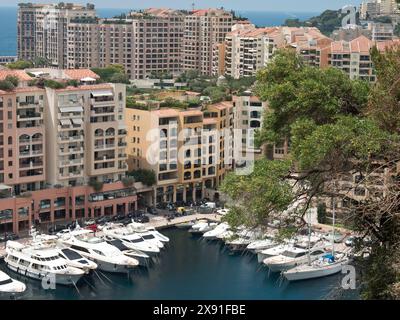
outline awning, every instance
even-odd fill
[[[70,120],[66,120],[62,119],[60,120],[61,124],[61,125],[65,126],[69,126],[71,123],[71,121]]]
[[[84,77],[86,78],[82,78],[81,81],[84,82],[91,82],[96,81],[96,79],[89,77]]]
[[[93,92],[91,93],[93,97],[111,96],[113,96],[113,95],[112,91],[95,91],[97,92]]]
[[[78,119],[72,119],[73,124],[80,125],[83,123],[82,119],[80,118],[76,118]]]
[[[60,112],[64,113],[75,112],[83,112],[83,108],[79,106],[80,107],[76,106],[78,107],[60,107]]]

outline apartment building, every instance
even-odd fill
[[[326,47],[333,41],[325,36],[316,28],[298,28],[286,27],[256,28],[253,24],[246,24],[238,24],[232,27],[232,32],[227,34],[225,42],[225,71],[227,75],[237,79],[241,77],[255,76],[257,71],[266,66],[269,62],[277,49],[287,46],[293,47],[306,63],[313,66],[318,65],[319,61],[318,49]]]
[[[388,23],[369,23],[368,28],[371,32],[371,40],[374,41],[383,41],[392,40],[394,37],[394,28],[392,24]]]
[[[169,9],[162,9],[150,8],[141,13],[130,13],[133,19],[133,48],[132,46],[133,64],[131,74],[133,79],[142,79],[152,74],[167,71],[175,76],[182,72],[182,44],[184,33],[184,15],[181,11]]]
[[[377,81],[370,54],[370,50],[373,46],[377,46],[378,50],[382,51],[391,46],[398,44],[398,40],[383,41],[377,42],[371,40],[363,36],[361,36],[349,42],[343,41],[336,41],[331,43],[330,47],[321,54],[321,60],[328,60],[328,65],[339,69],[348,74],[351,79],[359,79],[372,82]]]
[[[332,42],[332,40],[321,33],[318,29],[313,27],[297,28],[282,27],[282,31],[283,35],[287,42],[291,47],[295,48],[297,53],[302,59],[305,63],[311,66],[319,66],[322,62],[322,64],[326,61],[321,61],[321,57],[320,52],[325,50],[329,47]]]
[[[208,75],[212,75],[213,65],[213,46],[224,42],[226,34],[231,31],[231,28],[233,24],[233,16],[231,12],[228,12],[222,9],[206,9],[204,10],[195,10],[191,12],[191,14],[185,16],[184,21],[183,46],[183,70],[198,70],[201,74]]]
[[[249,24],[242,24],[238,25],[235,25],[232,32],[228,33],[225,39],[226,52],[225,59],[225,74],[236,79],[241,77],[254,76],[258,70],[265,66],[278,46],[279,41],[278,32],[278,28],[257,28],[253,25]]]
[[[72,46],[71,50],[74,51],[74,44],[68,38],[71,34],[73,30],[69,30],[69,24],[74,22],[79,23],[83,21],[96,20],[96,13],[94,9],[94,5],[88,4],[85,6],[68,3],[51,4],[47,5],[30,3],[24,4],[19,4],[18,17],[18,58],[24,60],[29,60],[33,61],[37,58],[43,58],[47,60],[50,65],[62,68],[68,68],[68,47]],[[81,40],[77,39],[75,32],[75,40],[84,44],[85,39]],[[79,66],[75,61],[74,66]],[[84,48],[89,50],[90,46]]]
[[[0,229],[16,232],[27,230],[36,220],[45,224],[61,222],[83,218],[93,218],[105,215],[125,214],[137,209],[137,190],[153,190],[138,183],[132,184],[123,180],[127,169],[125,113],[125,86],[121,84],[95,84],[93,73],[89,70],[53,70],[49,71],[29,70],[33,73],[61,82],[70,79],[80,79],[78,86],[68,86],[58,89],[48,87],[42,88],[22,85],[11,91],[0,91]]]
[[[128,147],[127,152],[129,157],[128,164],[130,170],[141,169],[155,170],[157,179],[157,186],[154,196],[155,202],[172,201],[184,201],[200,199],[204,196],[206,188],[213,188],[219,185],[231,166],[232,148],[232,139],[229,135],[229,128],[233,123],[233,111],[231,102],[223,102],[218,104],[209,105],[205,111],[198,109],[179,110],[170,108],[153,110],[145,110],[133,108],[127,108]]]
[[[360,18],[364,20],[368,20],[380,16],[389,16],[397,14],[400,12],[399,5],[396,0],[368,0],[370,1],[365,1],[360,4]]]

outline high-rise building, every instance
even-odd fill
[[[94,21],[96,18],[96,13],[94,9],[94,5],[88,4],[85,6],[68,3],[51,4],[47,5],[27,3],[29,4],[19,4],[18,17],[18,58],[24,60],[29,60],[33,61],[38,58],[44,58],[50,65],[65,69],[68,65],[68,46],[75,46],[69,39],[69,24],[72,23],[86,21]],[[84,64],[88,64],[85,60]],[[77,65],[77,63],[72,64]]]
[[[213,46],[224,42],[226,34],[231,31],[231,28],[233,24],[233,17],[232,13],[221,9],[206,9],[204,10],[195,10],[191,12],[191,14],[185,16],[184,21],[183,46],[183,70],[196,70],[205,75],[211,75],[213,70]]]
[[[9,75],[20,79],[18,87],[5,91],[0,91],[0,229],[15,232],[25,231],[37,221],[45,224],[69,221],[83,218],[87,219],[107,215],[126,214],[137,209],[137,192],[144,186],[124,180],[127,168],[125,110],[125,86],[121,84],[95,84],[98,76],[89,70],[30,69],[28,73],[54,81],[44,87],[28,86],[27,82],[33,80],[26,72],[0,69],[0,80],[4,80]],[[67,80],[76,80],[76,85],[68,85]],[[57,81],[60,85],[52,86]]]

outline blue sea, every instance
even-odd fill
[[[16,40],[17,28],[16,24],[17,16],[17,7],[0,7],[0,55],[16,55],[17,48]],[[275,26],[282,25],[287,18],[299,18],[301,21],[320,14],[313,12],[303,12],[299,13],[293,12],[270,12],[248,11],[238,11],[237,14],[243,17],[249,18],[252,23],[258,26]],[[130,11],[129,9],[117,9],[97,8],[98,16],[106,18]]]

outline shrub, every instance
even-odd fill
[[[96,179],[90,179],[88,184],[96,191],[98,192],[102,190],[103,186],[103,182],[99,181]]]
[[[139,169],[137,170],[135,170],[128,173],[128,175],[134,178],[136,182],[141,182],[147,186],[151,186],[155,184],[156,182],[156,175],[154,171],[153,170]]]

